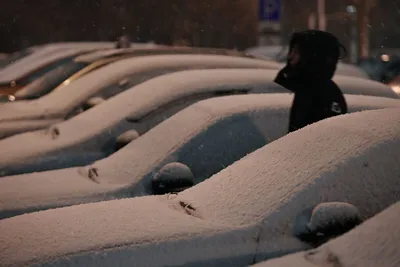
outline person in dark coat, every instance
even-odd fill
[[[286,66],[280,71],[274,81],[281,85],[295,94],[290,114],[289,132],[295,131],[308,125],[327,118],[347,113],[347,105],[344,97],[340,89],[332,80],[334,74],[340,57],[340,49],[344,49],[337,38],[331,34],[326,32],[315,30],[309,30],[301,32],[294,33],[291,39]]]

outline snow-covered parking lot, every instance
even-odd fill
[[[80,205],[26,214],[1,220],[0,262],[5,265],[70,266],[247,266],[273,257],[312,248],[292,234],[294,218],[309,208],[322,203],[343,202],[354,206],[361,219],[368,219],[396,202],[400,188],[398,156],[400,152],[400,113],[398,107],[378,110],[365,111],[324,120],[283,137],[246,156],[205,181],[178,194],[132,198]],[[340,213],[333,213],[328,215],[340,224],[344,221]]]
[[[393,267],[400,264],[396,256],[399,230],[389,225],[399,219],[400,165],[400,99],[398,94],[385,84],[370,80],[356,65],[339,63],[333,76],[332,57],[301,64],[302,70],[295,69],[299,57],[288,55],[288,67],[280,74],[293,82],[285,84],[292,92],[276,83],[275,78],[284,63],[234,50],[173,46],[145,43],[129,48],[111,48],[112,43],[89,43],[78,49],[77,43],[62,43],[30,48],[13,63],[0,70],[0,80],[8,78],[6,86],[23,93],[32,90],[37,94],[29,100],[11,99],[9,93],[3,95],[0,111],[0,266],[152,266],[202,267],[207,266],[336,266],[351,267],[372,266]],[[66,73],[68,64],[49,72],[21,90],[14,79],[65,55],[74,68]],[[296,131],[287,133],[301,116],[306,122]],[[343,97],[330,80],[331,78],[343,92]],[[328,69],[324,75],[318,71]]]

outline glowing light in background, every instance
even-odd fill
[[[388,62],[390,60],[390,56],[386,54],[382,54],[384,55],[381,55],[381,60],[385,62]]]

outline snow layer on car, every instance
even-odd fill
[[[61,49],[53,48],[40,50],[40,51],[32,54],[31,58],[22,59],[0,70],[0,83],[6,83],[11,82],[20,78],[37,69],[61,59],[73,56],[83,52],[93,50],[97,47],[74,47],[76,48]]]
[[[256,235],[256,229],[241,229],[235,233],[229,232],[230,227],[216,224],[187,215],[181,207],[172,205],[163,197],[156,196],[99,203],[95,206],[89,205],[79,205],[66,208],[28,214],[0,221],[0,229],[2,236],[0,262],[8,266],[15,264],[25,266],[36,263],[47,263],[51,266],[60,266],[64,264],[76,266],[133,266],[146,266],[150,262],[159,266],[166,262],[175,265],[180,265],[216,252],[216,246],[211,244],[209,239],[213,237],[212,244],[221,243],[217,252],[220,257],[229,257],[234,250],[236,255],[241,255],[243,250],[256,251],[256,242],[252,238],[247,237]],[[247,263],[254,255],[247,255]],[[198,254],[198,245],[204,253]]]
[[[354,65],[340,62],[339,64],[338,62],[336,73],[344,76],[355,77],[366,79],[370,79],[367,73],[362,69],[361,68]]]
[[[121,48],[115,49],[117,48],[101,50],[86,54],[80,56],[76,58],[75,57],[75,61],[82,62],[94,62],[98,60],[100,60],[106,57],[108,57],[122,55],[131,53],[134,54],[134,52],[143,50],[146,51],[150,51],[157,48],[161,48],[166,47],[166,46],[154,44],[155,43],[145,43],[141,44],[135,44],[130,47],[132,48]]]
[[[262,60],[251,59],[235,57],[210,55],[159,55],[155,56],[150,56],[124,59],[110,64],[92,72],[77,80],[67,86],[59,88],[44,96],[39,99],[30,101],[19,101],[12,103],[7,103],[0,106],[0,121],[33,118],[39,118],[59,116],[64,116],[70,111],[81,104],[100,90],[106,86],[118,82],[126,77],[135,73],[140,74],[141,72],[173,69],[184,68],[257,68],[269,69],[274,68],[275,63]]]
[[[400,152],[400,108],[390,108],[378,110],[367,111],[350,114],[324,120],[287,135],[254,152],[200,184],[181,193],[177,199],[190,204],[206,217],[214,220],[239,224],[246,224],[264,220],[267,228],[269,220],[287,217],[288,222],[292,213],[298,214],[304,209],[322,202],[347,202],[357,207],[362,215],[368,217],[397,201],[400,188],[398,156]],[[289,226],[282,224],[282,232]],[[275,208],[280,204],[279,213]]]
[[[393,98],[399,99],[399,97],[391,88],[384,84],[376,81],[365,79],[354,77],[345,76],[341,76],[337,75],[333,79],[339,86],[344,93],[349,94],[358,94],[384,97]]]
[[[1,123],[0,124],[0,139],[20,133],[23,133],[27,131],[32,131],[42,129],[50,125],[60,122],[60,119],[45,119],[41,120],[36,120],[8,121]]]
[[[243,155],[254,150],[259,147],[284,135],[287,130],[289,110],[292,98],[289,94],[266,94],[262,95],[232,96],[212,99],[199,102],[178,113],[152,129],[144,135],[111,156],[99,161],[85,168],[74,168],[21,175],[0,178],[0,217],[5,217],[29,211],[73,204],[98,201],[106,199],[149,194],[149,183],[157,169],[170,162],[179,161],[188,164],[196,174],[197,168],[217,170],[215,165],[228,161],[227,165],[218,167],[223,168],[233,162],[232,158],[235,145],[225,148],[231,133],[235,138],[238,134],[229,132],[229,124],[216,127],[217,133],[211,131],[211,124],[216,124],[216,120],[222,121],[223,117],[228,118],[233,114],[246,113],[251,117],[264,113],[267,117],[261,119],[262,124],[253,118],[250,123],[242,123],[237,132],[243,132],[242,140],[235,146],[245,150],[236,152]],[[384,98],[350,95],[346,96],[349,106],[349,112],[371,109],[399,106],[398,100]],[[179,150],[196,135],[201,137],[202,132],[213,134],[214,138],[207,138],[219,143],[213,146],[208,144],[214,151],[195,142],[189,143],[188,148],[184,150]],[[99,177],[91,178],[90,172],[94,168]],[[3,149],[5,155],[11,155],[10,151]],[[19,149],[24,146],[19,142]],[[184,151],[191,151],[187,156]],[[196,156],[201,158],[195,162]],[[265,138],[260,140],[260,134]],[[219,139],[218,134],[223,134]],[[68,157],[67,152],[63,157]],[[24,183],[24,187],[19,186]]]
[[[254,265],[256,267],[291,267],[295,266],[302,267],[330,266],[353,267],[378,266],[383,267],[395,267],[400,266],[399,248],[400,246],[400,228],[397,222],[400,215],[400,202],[396,203],[379,214],[368,220],[358,227],[346,234],[327,243],[316,249],[291,255]]]
[[[138,85],[131,89],[121,93],[98,106],[91,109],[69,120],[51,127],[57,129],[57,137],[53,138],[51,129],[34,132],[30,132],[10,137],[0,141],[0,150],[8,152],[0,155],[0,167],[31,160],[41,160],[39,156],[47,153],[56,152],[63,148],[77,147],[87,141],[93,140],[96,136],[106,134],[108,139],[112,137],[111,133],[106,132],[113,130],[119,123],[124,122],[126,117],[141,117],[174,100],[199,93],[211,92],[216,90],[227,91],[237,88],[265,89],[261,92],[287,92],[284,88],[264,78],[271,75],[270,70],[244,69],[218,69],[214,70],[192,70],[163,75]],[[13,123],[18,125],[18,121]]]
[[[242,261],[252,261],[264,243],[274,244],[275,235],[287,235],[280,225],[288,224],[292,217],[308,205],[332,200],[345,201],[356,205],[365,217],[370,217],[397,201],[399,167],[397,157],[399,151],[400,115],[398,108],[373,111],[369,111],[337,117],[318,123],[288,135],[253,153],[203,183],[175,196],[154,196],[81,205],[28,214],[0,221],[0,229],[4,242],[0,243],[0,262],[9,265],[26,265],[32,263],[47,263],[52,266],[74,265],[81,266],[117,265],[124,266],[152,264],[152,266],[177,266],[205,258],[213,260],[229,256],[243,256],[245,250],[256,252]],[[312,154],[307,154],[306,146],[310,148]],[[190,212],[184,209],[190,204]]]
[[[99,59],[103,58],[104,56],[119,55],[125,54],[136,55],[145,55],[150,56],[150,55],[185,54],[220,55],[233,56],[246,57],[248,58],[253,57],[244,53],[233,50],[210,48],[194,47],[166,46],[151,44],[146,44],[140,47],[135,46],[131,48],[121,49],[111,49],[108,51],[101,51],[92,53],[88,55],[84,55],[79,57],[75,59],[76,61],[87,62],[92,62]],[[273,63],[270,65],[275,65],[278,69],[278,65]]]

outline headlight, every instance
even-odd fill
[[[13,95],[9,95],[8,98],[8,100],[12,102],[16,100],[16,97]]]

